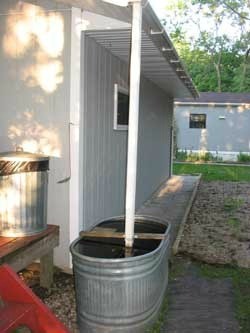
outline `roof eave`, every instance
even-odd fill
[[[185,87],[190,96],[191,97],[196,98],[199,96],[198,92],[191,79],[174,46],[161,23],[147,0],[143,0],[143,29],[148,35],[158,49],[159,49],[166,60],[171,66],[179,79]],[[100,0],[53,0],[56,2],[66,4],[72,6],[101,15],[107,16],[113,18],[126,22],[131,22],[132,17],[131,8],[129,7],[122,7],[111,5]],[[165,51],[162,49],[162,45],[166,45]]]
[[[143,29],[151,38],[156,46],[162,53],[166,60],[171,66],[181,81],[187,88],[190,92],[190,94],[194,99],[200,96],[192,80],[178,54],[171,40],[165,30],[163,26],[154,12],[150,4],[148,4],[143,11]],[[165,51],[162,47],[162,44],[166,45]],[[160,38],[152,38],[155,36],[160,36]]]

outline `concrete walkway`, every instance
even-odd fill
[[[239,325],[234,316],[233,299],[233,288],[230,279],[216,279],[210,280],[199,276],[195,268],[187,258],[182,263],[184,270],[181,275],[175,279],[170,281],[168,291],[168,299],[169,305],[165,320],[162,325],[160,332],[169,333],[239,333]],[[139,209],[138,214],[154,216],[163,220],[170,222],[172,227],[171,236],[171,246],[176,246],[180,240],[183,228],[195,197],[199,182],[200,176],[173,176]],[[174,264],[180,259],[174,257]]]
[[[149,200],[145,202],[143,206],[137,211],[137,214],[153,216],[161,219],[170,223],[171,223],[171,247],[176,239],[178,231],[181,225],[185,223],[188,214],[193,202],[197,188],[199,182],[200,176],[172,176],[172,178],[166,181],[155,193]]]

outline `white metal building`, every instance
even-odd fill
[[[78,236],[79,230],[91,228],[100,219],[124,213],[127,140],[129,73],[128,69],[131,38],[131,8],[117,7],[99,0],[64,0],[60,1],[38,0],[30,1],[2,0],[0,4],[0,35],[1,39],[0,58],[1,85],[0,90],[1,109],[0,128],[0,151],[13,150],[20,145],[25,151],[40,152],[51,156],[49,192],[48,223],[60,225],[60,246],[56,251],[56,264],[64,268],[70,267],[69,244]],[[171,173],[171,147],[172,133],[173,99],[177,97],[195,97],[197,93],[171,42],[149,4],[145,1],[143,10],[142,57],[140,101],[136,207],[139,207]]]
[[[250,93],[218,93],[210,92],[208,93],[200,93],[200,97],[195,100],[185,99],[177,99],[175,103],[175,116],[177,128],[177,143],[178,149],[185,151],[199,152],[208,152],[225,160],[237,161],[237,157],[239,153],[250,154]]]

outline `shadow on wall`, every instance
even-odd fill
[[[63,66],[61,58],[64,46],[64,21],[61,13],[49,12],[45,12],[41,7],[19,1],[15,9],[9,11],[6,23],[6,31],[3,38],[3,49],[6,56],[15,59],[24,59],[27,54],[33,58],[32,64],[25,65],[20,69],[19,78],[29,87],[40,87],[45,93],[53,93],[63,81]]]
[[[61,157],[61,149],[62,149],[59,137],[58,129],[53,126],[44,126],[40,124],[36,120],[34,116],[34,112],[26,111],[17,119],[16,124],[11,125],[8,130],[8,137],[12,142],[15,149],[19,146],[22,147],[24,151],[28,151],[34,153],[42,153],[49,156],[57,157]]]
[[[39,6],[28,3],[22,1],[18,1],[17,5],[8,11],[3,32],[2,41],[2,47],[5,57],[13,60],[9,69],[11,76],[10,80],[15,79],[17,85],[20,89],[16,92],[17,96],[24,94],[23,100],[21,104],[15,104],[15,94],[13,101],[8,102],[9,108],[15,110],[10,117],[9,122],[6,126],[5,142],[5,146],[9,145],[6,140],[8,136],[14,149],[20,146],[25,151],[36,153],[41,153],[55,157],[60,157],[62,153],[62,147],[60,136],[59,129],[53,125],[54,120],[53,109],[50,104],[56,98],[54,95],[56,91],[63,82],[64,78],[64,71],[62,58],[64,47],[64,19],[63,15],[52,10],[46,10]],[[28,89],[28,93],[22,91],[23,85],[19,85],[22,81]]]

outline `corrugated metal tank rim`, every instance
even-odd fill
[[[144,216],[137,216],[137,221],[140,220],[149,232],[153,231],[158,233],[162,225],[162,232],[166,234],[166,238],[155,245],[158,246],[148,253],[129,258],[104,260],[97,258],[98,262],[86,256],[75,256],[72,252],[74,269],[78,321],[81,332],[96,333],[101,333],[105,332],[114,333],[143,333],[148,332],[154,321],[158,313],[164,297],[168,283],[168,263],[170,239],[169,241],[170,224],[156,219]],[[119,223],[117,219],[113,222],[120,232],[121,228],[117,227]],[[106,224],[108,227],[112,225],[112,221],[109,219]],[[124,216],[119,218],[124,222]],[[70,246],[73,247],[76,241]],[[141,222],[137,222],[137,226]],[[138,228],[142,230],[145,228]]]
[[[166,242],[169,243],[169,238],[171,226],[170,223],[161,220],[157,218],[150,216],[140,215],[136,215],[135,219],[137,223],[145,221],[151,220],[160,224],[166,227],[165,233],[166,239],[161,241],[158,247],[150,252],[136,257],[121,258],[117,259],[113,259],[95,258],[80,254],[74,248],[81,238],[81,237],[77,238],[70,246],[70,251],[74,257],[74,259],[84,260],[87,263],[98,266],[100,264],[105,264],[106,267],[110,266],[110,267],[114,266],[118,267],[117,264],[123,265],[124,264],[127,266],[130,262],[134,269],[135,261],[138,261],[138,266],[142,261],[142,259],[151,261],[153,256],[157,256]],[[93,228],[99,224],[105,222],[105,221],[120,220],[120,221],[124,220],[124,216],[117,216],[119,217],[114,217],[97,222]],[[146,265],[143,262],[142,265]],[[164,222],[167,224],[162,223]]]

